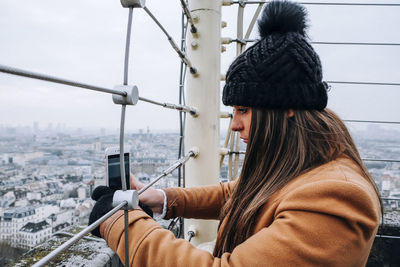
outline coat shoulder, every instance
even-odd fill
[[[336,186],[342,187],[347,185],[350,188],[358,188],[363,191],[365,191],[370,195],[376,197],[374,186],[363,173],[360,167],[355,164],[350,158],[342,157],[335,160],[315,168],[295,178],[284,187],[278,191],[275,197],[279,199],[284,196],[287,196],[289,192],[296,190],[300,188],[314,187],[318,185],[322,185],[331,186],[333,191]]]

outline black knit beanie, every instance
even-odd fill
[[[306,10],[301,5],[287,1],[271,1],[264,9],[258,24],[261,39],[234,60],[229,69],[226,76],[226,83],[223,90],[223,105],[234,105],[259,108],[276,109],[285,109],[322,110],[327,106],[327,84],[322,81],[322,71],[320,59],[308,41],[305,31],[307,27],[306,22]]]

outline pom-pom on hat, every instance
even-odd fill
[[[327,84],[322,81],[322,71],[320,59],[310,44],[305,32],[307,28],[306,19],[307,15],[305,8],[298,4],[287,1],[272,1],[264,8],[261,19],[257,22],[261,39],[243,53],[236,58],[229,68],[226,77],[226,83],[223,90],[223,104],[228,105],[234,105],[258,108],[277,109],[284,109],[323,110],[327,104]]]

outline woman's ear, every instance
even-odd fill
[[[288,112],[288,118],[290,118],[294,117],[295,114],[293,109],[289,109]]]

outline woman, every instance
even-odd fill
[[[327,103],[327,84],[323,82],[320,60],[305,36],[306,18],[305,10],[298,4],[274,1],[267,5],[259,22],[261,40],[247,50],[235,60],[229,68],[223,94],[223,103],[234,107],[232,130],[240,132],[240,137],[248,144],[241,174],[237,181],[211,186],[187,189],[177,188],[164,189],[165,194],[152,188],[141,195],[141,202],[147,205],[155,212],[166,212],[165,218],[180,216],[188,218],[221,219],[213,254],[195,248],[184,240],[177,239],[168,231],[163,229],[144,212],[140,210],[129,211],[130,261],[135,266],[365,266],[378,227],[381,207],[378,190],[362,162],[350,135],[342,121],[331,111],[325,108]],[[122,213],[118,213],[100,225],[99,234],[120,257],[124,260],[124,222]],[[135,186],[140,189],[143,185],[134,179]]]

